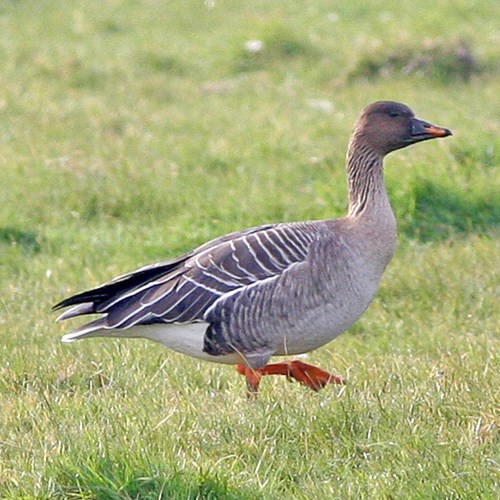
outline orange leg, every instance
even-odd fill
[[[326,385],[331,383],[336,384],[344,384],[345,382],[341,377],[333,375],[317,367],[298,360],[291,360],[278,363],[266,365],[265,367],[258,369],[253,369],[245,365],[240,364],[236,366],[237,371],[246,377],[248,391],[249,395],[253,395],[257,394],[261,378],[266,375],[284,375],[290,379],[294,379],[315,391],[318,391]]]

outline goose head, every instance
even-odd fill
[[[431,124],[416,117],[412,110],[407,106],[398,102],[386,101],[379,101],[371,104],[364,109],[356,124],[353,135],[354,139],[363,143],[376,153],[382,156],[415,143],[431,139],[452,135],[452,132],[448,129]]]

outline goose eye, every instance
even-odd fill
[[[394,111],[390,112],[389,111],[389,116],[393,118],[400,116],[400,114],[398,112]]]

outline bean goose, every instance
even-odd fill
[[[350,327],[364,312],[374,297],[381,277],[394,252],[396,243],[396,224],[386,191],[383,174],[383,158],[388,153],[418,142],[451,135],[451,131],[430,124],[415,117],[411,109],[400,103],[381,100],[366,107],[357,121],[348,147],[347,166],[349,203],[347,216],[338,219],[264,225],[221,236],[175,259],[141,268],[94,289],[77,294],[58,303],[53,309],[72,307],[59,316],[58,320],[91,314],[102,315],[62,337],[63,343],[93,337],[141,337],[156,341],[173,350],[198,358],[220,363],[233,364],[246,378],[249,392],[256,394],[262,375],[279,374],[295,379],[316,391],[328,383],[344,383],[342,378],[298,360],[267,364],[272,356],[306,353],[322,346]]]

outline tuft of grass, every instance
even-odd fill
[[[22,230],[16,227],[0,227],[0,245],[7,247],[20,247],[24,252],[31,253],[36,253],[40,251],[41,247],[39,238],[36,232],[28,230]]]
[[[208,499],[235,500],[243,500],[255,498],[256,492],[232,491],[225,480],[212,477],[208,474],[198,477],[178,472],[168,473],[162,464],[149,464],[146,468],[142,462],[135,467],[126,456],[112,459],[98,459],[94,462],[90,462],[82,466],[54,464],[54,487],[50,495],[55,499],[80,498],[112,499],[117,500],[138,498],[151,500],[160,498],[182,500]]]
[[[362,55],[349,72],[347,77],[348,81],[361,78],[388,78],[397,76],[414,75],[423,78],[437,80],[443,83],[447,83],[459,80],[466,82],[470,81],[472,77],[486,71],[485,65],[478,60],[470,46],[466,41],[461,39],[456,41],[444,40],[428,40],[423,46],[407,46],[403,45],[389,51],[385,45],[368,54]]]

